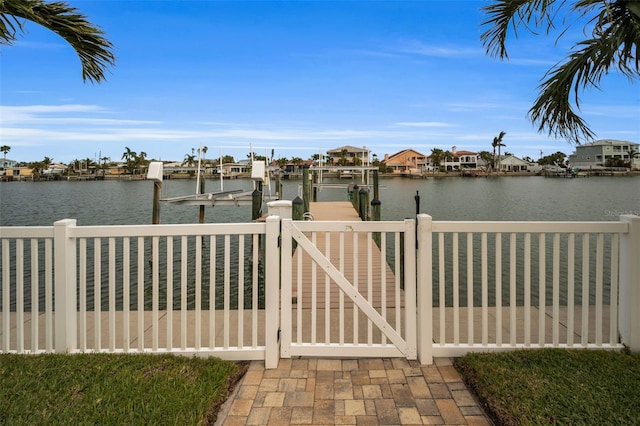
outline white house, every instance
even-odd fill
[[[500,163],[500,170],[504,172],[516,172],[531,171],[531,167],[532,165],[528,162],[517,157],[513,155],[508,155],[501,158]]]
[[[446,159],[442,164],[447,171],[457,170],[472,169],[476,169],[478,166],[480,158],[478,153],[469,151],[463,150],[458,151],[456,146],[453,146],[451,151],[452,157],[451,159]]]

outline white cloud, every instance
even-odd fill
[[[457,125],[451,123],[439,122],[399,122],[394,124],[398,126],[409,127],[435,128],[450,127],[456,127]]]
[[[451,45],[447,46],[439,45],[429,45],[417,40],[409,40],[401,43],[392,50],[401,53],[420,56],[446,58],[477,57],[481,57],[485,54],[483,50],[478,48],[471,48],[464,46],[459,46]]]

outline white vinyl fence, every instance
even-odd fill
[[[228,359],[264,359],[268,369],[277,366],[283,341],[284,356],[339,356],[346,346],[345,356],[416,356],[423,363],[431,363],[433,356],[457,356],[472,351],[491,351],[538,347],[640,349],[640,216],[622,216],[618,222],[439,222],[420,214],[416,221],[365,223],[308,223],[291,221],[286,240],[281,242],[281,220],[273,215],[262,223],[228,224],[114,226],[76,226],[75,220],[62,220],[49,227],[0,227],[0,353],[87,352],[166,352],[217,356]],[[372,295],[372,287],[383,280],[390,283],[383,303],[363,300],[350,287],[349,268],[366,269],[359,291]],[[292,248],[304,246],[309,254],[310,275],[298,268]],[[316,314],[305,312],[301,293],[307,278],[315,283],[310,299]],[[360,248],[350,256],[339,256],[348,241]],[[372,246],[384,247],[378,255],[382,263],[373,263]],[[333,268],[322,259],[337,249]],[[337,295],[337,305],[330,305],[328,288]],[[396,300],[392,312],[386,297]],[[337,324],[337,341],[331,328]],[[324,344],[330,349],[313,351]]]
[[[638,237],[639,217],[622,217],[620,222],[432,222],[428,216],[420,216],[418,225],[421,235],[419,282],[433,282],[432,291],[423,292],[420,304],[434,308],[419,321],[428,335],[422,340],[422,351],[432,356],[458,356],[471,351],[489,351],[539,347],[590,348],[621,348],[623,343],[632,345],[639,338],[624,327],[635,324],[631,307],[638,306]]]

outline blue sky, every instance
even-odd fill
[[[487,56],[480,41],[483,1],[228,1],[69,1],[105,31],[115,47],[116,63],[100,86],[82,82],[80,64],[74,52],[60,37],[34,25],[27,26],[27,33],[13,46],[3,46],[0,55],[0,143],[12,147],[7,157],[19,161],[37,161],[47,156],[63,164],[74,159],[106,157],[119,161],[126,147],[155,159],[181,161],[201,144],[208,147],[207,158],[229,153],[237,159],[246,158],[251,144],[257,154],[305,158],[343,145],[366,146],[380,158],[409,147],[428,155],[432,148],[490,151],[493,137],[505,130],[506,151],[536,159],[559,150],[568,154],[574,150],[571,144],[539,134],[526,117],[545,71],[563,58],[570,47],[584,36],[579,24],[557,43],[555,37],[535,37],[524,32],[509,41],[510,61],[501,61]],[[589,90],[581,94],[582,114],[599,138],[613,138],[640,142],[640,89],[622,76],[613,73],[603,78],[601,90]]]

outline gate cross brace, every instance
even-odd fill
[[[322,270],[338,285],[342,292],[346,294],[380,330],[403,354],[407,355],[407,346],[406,342],[374,308],[371,304],[366,301],[344,276],[318,248],[298,229],[292,225],[292,236],[298,243],[311,257]]]

